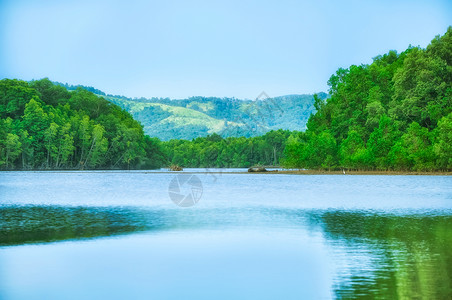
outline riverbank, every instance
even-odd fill
[[[337,170],[333,171],[323,170],[273,170],[262,172],[249,172],[245,171],[241,172],[235,171],[227,171],[227,168],[223,171],[214,170],[210,169],[205,169],[205,171],[191,172],[193,171],[161,171],[157,172],[149,171],[143,171],[144,173],[175,174],[199,174],[197,175],[206,174],[264,174],[273,175],[277,174],[294,175],[426,175],[447,176],[451,176],[452,172],[438,171],[425,172],[415,171],[376,171],[378,170],[370,171],[347,171]]]
[[[205,174],[268,174],[303,175],[426,175],[447,176],[451,176],[452,172],[440,171],[423,172],[419,171],[376,171],[378,170],[370,171],[347,171],[337,170],[333,171],[323,170],[271,170],[264,172],[247,172],[245,168],[243,171],[232,171],[229,169],[218,169],[200,168],[195,171],[189,170],[180,171],[158,170],[16,170],[0,171],[0,173],[17,172],[21,172],[40,173],[38,172],[47,173],[111,173],[109,174],[118,173],[130,173],[137,174],[141,173],[148,174],[196,174],[200,175]]]
[[[316,170],[286,170],[282,171],[278,171],[277,173],[282,174],[305,175],[448,175],[452,175],[452,172],[436,171],[429,172],[413,171],[380,171],[376,170],[372,171],[344,171],[340,170],[338,171]],[[273,171],[268,173],[274,173]]]

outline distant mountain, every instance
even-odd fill
[[[92,87],[78,86],[56,83],[70,90],[74,90],[79,87],[97,94],[101,96],[131,113],[135,119],[141,122],[144,127],[145,133],[153,137],[157,137],[162,140],[177,139],[191,139],[208,135],[214,133],[220,134],[224,137],[233,136],[243,136],[247,137],[261,135],[271,130],[283,129],[303,131],[306,129],[306,123],[311,113],[315,112],[313,95],[289,95],[270,98],[264,92],[255,100],[242,100],[234,98],[200,97],[191,97],[187,99],[173,100],[166,98],[128,98],[123,96],[109,95]],[[317,95],[324,100],[328,96],[322,92]]]
[[[241,100],[233,98],[195,97],[180,100],[160,99],[134,99],[111,96],[105,96],[105,98],[130,112],[133,116],[143,124],[145,132],[149,135],[157,137],[163,140],[176,139],[190,139],[214,133],[218,133],[224,137],[233,136],[243,136],[247,137],[261,135],[271,130],[281,129],[296,130],[302,131],[306,129],[306,123],[311,113],[315,112],[313,95],[288,95],[273,98],[263,97],[256,100]],[[328,96],[324,93],[318,94],[323,99]]]

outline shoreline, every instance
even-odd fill
[[[208,170],[210,169],[199,168],[200,172],[180,171],[170,171],[142,170],[8,170],[0,171],[0,173],[16,172],[43,173],[112,173],[155,174],[197,174],[201,175],[212,174],[233,174],[237,175],[244,174],[269,174],[296,175],[405,175],[444,176],[451,176],[452,172],[444,171],[433,171],[429,172],[421,171],[380,171],[376,170],[372,171],[345,171],[345,173],[341,170],[330,171],[324,170],[272,170],[264,172],[249,172],[245,171],[241,172],[235,171],[230,172],[226,171]]]
[[[451,176],[452,172],[442,171],[433,171],[429,172],[419,171],[380,171],[376,170],[372,171],[355,171],[357,170],[349,171],[345,171],[345,174],[344,174],[342,170],[333,171],[319,170],[295,170],[293,171],[282,171],[276,172],[282,174],[299,175],[428,175],[447,176]]]

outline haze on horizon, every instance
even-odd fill
[[[272,96],[327,91],[327,80],[339,67],[372,62],[371,58],[392,50],[403,51],[410,45],[425,47],[435,35],[444,34],[452,19],[452,2],[444,0],[418,1],[366,1],[348,0],[339,2],[330,0],[312,1],[296,1],[284,0],[276,2],[247,0],[216,3],[209,1],[110,1],[102,0],[60,1],[2,0],[0,4],[0,78],[38,79],[46,77],[59,82],[92,86],[108,93],[136,97],[158,97],[185,98],[191,96],[205,96],[254,98],[263,91]]]

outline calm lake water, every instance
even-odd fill
[[[317,299],[369,297],[374,298],[401,298],[452,299],[452,176],[381,176],[244,174],[208,173],[198,170],[195,175],[203,187],[189,185],[193,177],[159,172],[0,172],[0,299]],[[171,195],[193,195],[195,206],[183,208],[176,205]],[[173,180],[182,184],[179,190],[167,190]]]

